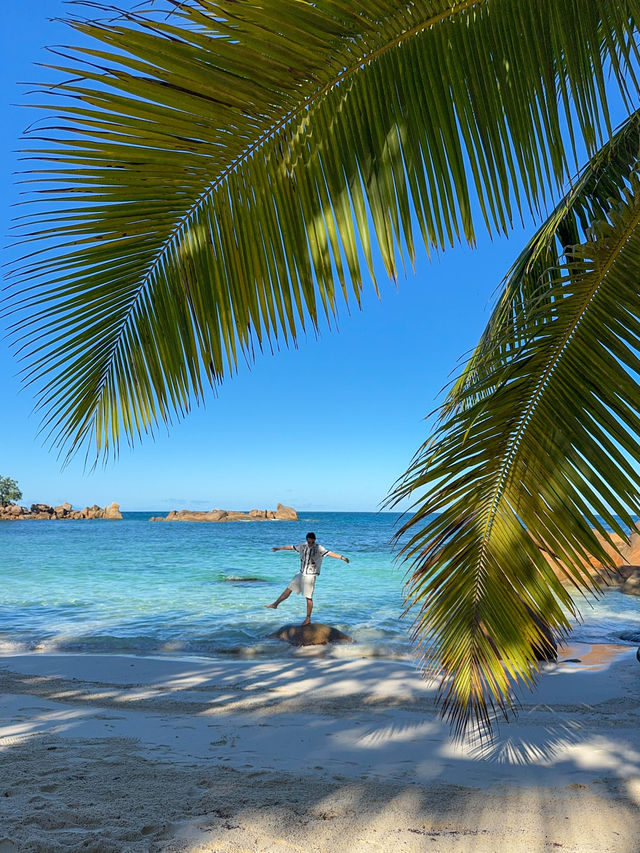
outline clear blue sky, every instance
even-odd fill
[[[23,491],[23,504],[39,501],[55,504],[67,500],[75,506],[119,502],[123,510],[190,508],[274,508],[279,501],[301,510],[375,511],[426,435],[425,416],[434,409],[458,359],[475,344],[488,318],[495,289],[533,230],[530,222],[526,230],[517,227],[510,239],[490,240],[481,233],[477,250],[461,246],[430,262],[424,254],[395,288],[380,270],[381,300],[368,287],[362,311],[342,309],[337,333],[324,329],[319,339],[304,339],[297,350],[260,356],[251,370],[245,368],[185,420],[131,451],[126,446],[108,468],[87,473],[80,457],[63,470],[55,455],[42,446],[30,391],[20,391],[19,368],[4,339],[0,343],[0,407],[2,414],[0,474],[17,479]],[[78,38],[62,24],[48,19],[66,15],[63,0],[3,0],[2,63],[3,130],[2,155],[5,186],[2,198],[2,232],[7,237],[18,194],[12,175],[20,168],[17,157],[21,132],[37,114],[16,105],[27,100],[19,82],[48,79],[33,63],[47,61],[45,47]]]

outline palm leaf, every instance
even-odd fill
[[[638,89],[633,73],[635,21],[640,17],[639,0],[380,0],[363,4],[341,0],[244,0],[166,0],[146,11],[120,15],[96,3],[87,3],[94,20],[72,19],[71,26],[92,40],[89,47],[57,49],[56,82],[39,87],[56,118],[30,132],[34,190],[21,234],[35,244],[14,269],[15,339],[52,444],[71,453],[85,445],[105,454],[117,451],[121,434],[132,441],[184,411],[259,349],[289,344],[335,314],[340,300],[358,300],[363,281],[360,248],[371,273],[376,251],[393,277],[403,256],[413,257],[416,226],[426,247],[443,248],[463,238],[473,243],[472,199],[477,197],[485,227],[505,232],[523,205],[536,209],[567,174],[562,128],[591,152],[609,127],[604,78],[609,68],[623,91]]]
[[[585,594],[597,591],[605,578],[591,577],[589,554],[606,564],[609,558],[595,531],[607,538],[609,525],[623,535],[640,510],[640,417],[638,412],[640,361],[640,306],[637,283],[640,266],[640,122],[636,114],[598,156],[520,257],[472,363],[446,401],[439,424],[395,489],[392,502],[422,492],[400,534],[407,537],[402,552],[412,567],[407,589],[408,608],[415,613],[414,632],[428,670],[444,675],[441,691],[443,707],[461,733],[474,718],[490,728],[494,713],[513,709],[516,683],[533,684],[539,667],[535,650],[545,645],[543,626],[564,637],[578,612],[567,587]],[[578,236],[586,217],[595,214],[579,244],[569,249],[566,235]]]
[[[443,408],[447,412],[459,405],[464,405],[465,390],[475,384],[479,373],[483,372],[489,350],[491,354],[489,361],[493,364],[497,354],[496,350],[505,342],[509,344],[522,332],[527,335],[531,334],[530,324],[521,322],[531,306],[538,306],[541,301],[552,298],[555,272],[567,251],[583,240],[590,223],[607,217],[613,200],[623,201],[625,186],[636,167],[640,145],[640,112],[635,111],[591,159],[552,213],[529,242],[508,273],[497,305],[477,346],[448,395]],[[507,361],[511,356],[506,348],[502,354]]]

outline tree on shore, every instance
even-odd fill
[[[22,497],[22,493],[17,483],[14,479],[0,475],[0,506],[4,507],[13,502],[19,501]]]
[[[72,19],[74,29],[95,39],[95,47],[58,50],[56,86],[42,87],[57,118],[31,134],[42,183],[25,230],[41,249],[16,267],[15,309],[25,314],[15,331],[52,445],[70,454],[91,445],[98,455],[116,455],[121,435],[132,443],[200,400],[206,388],[233,374],[238,360],[276,342],[291,345],[300,333],[335,314],[339,300],[359,302],[364,279],[361,256],[375,287],[372,246],[376,245],[389,275],[423,243],[428,252],[475,240],[476,227],[507,234],[515,217],[561,199],[515,264],[480,343],[442,405],[439,422],[393,490],[389,505],[409,498],[414,513],[401,530],[410,577],[407,592],[425,670],[444,675],[440,695],[445,712],[460,732],[472,719],[490,727],[494,712],[512,709],[514,682],[534,683],[542,624],[565,634],[577,605],[547,559],[578,593],[597,591],[599,582],[584,569],[587,554],[608,558],[592,527],[607,537],[607,524],[623,536],[640,509],[638,386],[640,338],[640,220],[637,26],[640,0],[405,0],[292,2],[288,0],[164,0],[145,12],[121,12],[91,2],[92,20]],[[624,101],[630,118],[614,133],[606,94],[613,87]],[[587,162],[565,190],[584,150]],[[476,199],[481,223],[471,214]]]

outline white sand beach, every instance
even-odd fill
[[[482,749],[454,744],[434,709],[434,688],[408,663],[347,656],[336,651],[319,658],[302,653],[285,660],[218,660],[85,655],[24,654],[0,656],[0,853],[17,851],[176,852],[305,851],[467,851],[473,853],[558,850],[579,853],[636,853],[640,848],[640,666],[631,647],[573,646],[562,650],[559,663],[546,665],[537,691],[524,694],[517,721],[501,725],[493,744]]]

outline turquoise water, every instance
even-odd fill
[[[150,523],[151,513],[126,513],[123,521],[7,522],[0,524],[0,649],[16,651],[25,649],[156,654],[171,653],[212,656],[226,654],[289,654],[289,647],[266,637],[278,626],[304,618],[304,600],[294,594],[274,612],[263,606],[275,599],[299,568],[299,558],[292,552],[271,552],[272,546],[302,541],[307,530],[315,530],[321,545],[351,558],[350,565],[326,557],[316,588],[313,620],[330,623],[359,640],[345,654],[393,656],[408,654],[409,619],[403,619],[403,571],[395,564],[390,542],[398,516],[391,513],[302,513],[298,522],[204,523]],[[586,642],[638,642],[634,635],[640,635],[640,599],[611,592],[593,606],[583,605],[584,622],[576,627],[572,638]]]

